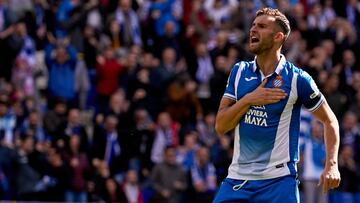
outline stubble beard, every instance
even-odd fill
[[[266,37],[267,38],[263,38],[256,46],[252,48],[250,45],[251,45],[251,42],[249,42],[249,50],[252,54],[257,55],[263,54],[263,53],[267,52],[272,49],[274,45],[274,41],[271,38],[273,38],[273,36],[270,38]]]
[[[257,55],[263,54],[264,53],[272,49],[272,48],[274,44],[274,43],[270,41],[265,41],[267,42],[261,42],[256,46],[252,48],[249,44],[249,50],[252,54]]]

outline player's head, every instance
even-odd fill
[[[251,52],[257,55],[273,49],[276,50],[280,48],[290,34],[290,25],[288,20],[285,15],[276,9],[268,8],[263,8],[258,10],[250,30],[249,48],[250,52]]]

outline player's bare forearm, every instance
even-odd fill
[[[243,98],[236,102],[235,101],[225,97],[223,97],[220,103],[219,110],[216,117],[215,129],[219,135],[222,135],[231,130],[239,123],[239,121],[242,117],[248,110],[250,106],[250,104],[246,98],[246,97]]]
[[[315,117],[319,119],[323,123],[324,127],[324,137],[326,148],[326,161],[324,170],[320,177],[319,185],[322,185],[323,192],[327,192],[330,188],[331,189],[338,187],[341,179],[340,174],[338,168],[338,154],[340,138],[339,133],[339,125],[336,117],[333,112],[330,108],[325,100],[318,109],[314,113]]]
[[[330,167],[336,165],[337,167],[338,153],[340,139],[339,136],[339,126],[338,122],[335,116],[334,115],[335,118],[332,120],[328,122],[324,123],[324,136],[326,148],[326,162],[325,167]]]
[[[265,88],[265,84],[268,82],[266,78],[254,91],[250,92],[243,97],[239,100],[235,102],[234,100],[224,97],[222,98],[216,120],[215,128],[219,135],[222,135],[236,127],[243,115],[247,112],[251,105],[264,105],[268,104],[275,103],[286,97],[287,95],[283,89],[277,88]]]
[[[324,127],[324,137],[326,148],[326,166],[331,166],[335,164],[337,165],[338,153],[340,139],[339,134],[339,126],[338,121],[336,117],[328,105],[326,101],[324,101],[319,108],[314,113],[315,116],[323,123]]]

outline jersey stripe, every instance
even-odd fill
[[[286,163],[291,160],[290,159],[289,145],[290,127],[290,122],[291,120],[293,107],[297,100],[298,95],[297,94],[297,78],[298,74],[294,72],[291,84],[291,89],[288,101],[281,115],[277,131],[276,139],[269,163],[271,163],[272,164],[268,167],[272,167],[282,163]],[[284,159],[284,154],[288,155]],[[289,169],[286,167],[284,167],[284,169]]]
[[[237,93],[239,81],[241,77],[241,73],[245,67],[245,63],[241,62],[237,64],[239,67],[237,71],[237,73],[235,79],[235,84],[234,82],[235,88],[235,98],[237,101],[238,96],[237,98]]]

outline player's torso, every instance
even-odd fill
[[[239,156],[241,162],[261,162],[270,158],[276,138],[280,136],[287,136],[283,134],[278,134],[279,125],[289,125],[290,121],[292,118],[293,109],[297,108],[296,103],[297,99],[296,90],[296,79],[288,64],[287,63],[279,74],[275,73],[268,77],[267,78],[268,80],[265,86],[267,88],[281,88],[287,93],[287,97],[276,103],[256,106],[251,106],[247,112],[242,118],[239,123],[240,147],[241,151]],[[243,69],[237,85],[236,93],[237,101],[245,95],[254,90],[261,84],[263,77],[259,70],[253,71],[252,64],[250,64],[247,68]]]
[[[251,106],[241,121],[241,125],[245,126],[260,127],[260,128],[264,127],[268,128],[277,125],[280,117],[289,99],[295,99],[294,97],[295,95],[290,94],[292,86],[293,73],[286,70],[286,66],[280,73],[279,75],[275,73],[268,77],[268,80],[265,86],[267,88],[281,88],[286,92],[287,96],[285,99],[283,99],[276,103],[265,105]],[[250,92],[254,91],[262,82],[262,77],[259,71],[253,71],[251,66],[247,69],[243,70],[242,74],[241,74],[236,92],[237,101],[238,100]],[[289,97],[292,96],[292,98]]]

